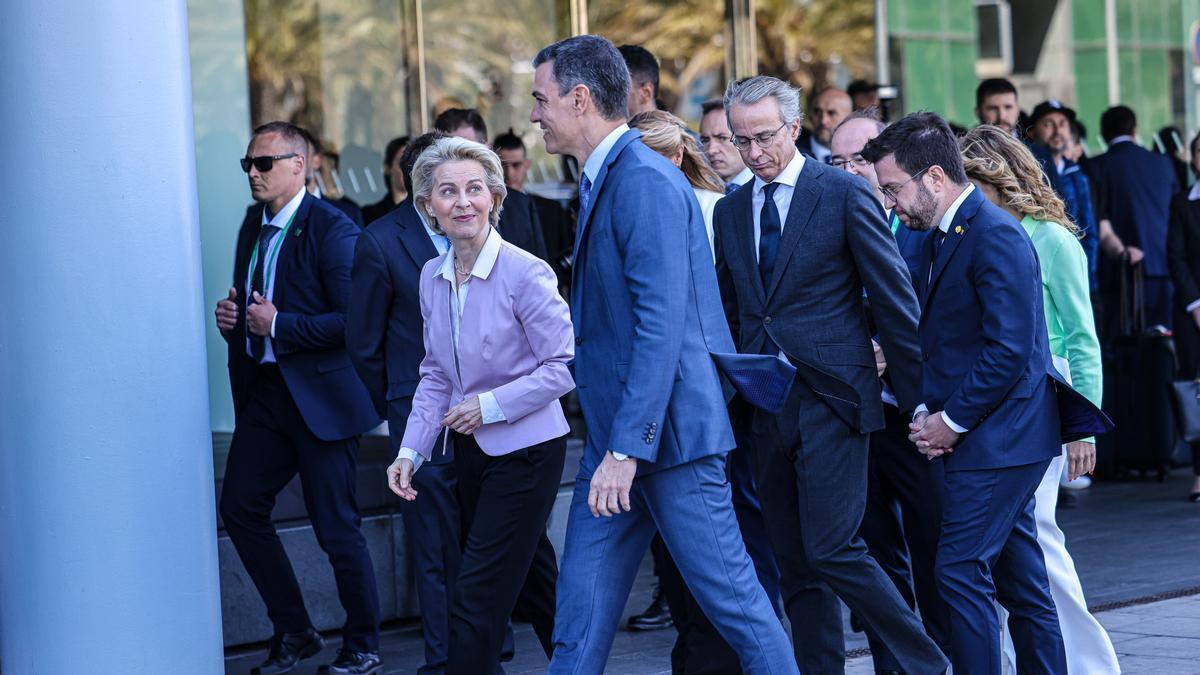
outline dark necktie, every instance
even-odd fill
[[[252,274],[252,280],[251,291],[246,299],[247,310],[254,301],[253,293],[256,292],[266,297],[266,289],[264,285],[265,271],[268,253],[268,247],[274,236],[281,229],[275,225],[265,224],[260,231],[256,261],[255,267]],[[261,361],[265,353],[265,341],[263,337],[250,333],[247,319],[247,333],[249,337],[252,355],[256,361]]]
[[[935,232],[933,239],[933,249],[931,258],[930,267],[928,274],[927,284],[932,282],[932,272],[936,265],[936,263],[940,249],[947,235],[948,234],[939,228]]]
[[[580,213],[586,213],[590,205],[590,192],[592,185],[592,183],[585,173],[581,176],[581,181],[579,189],[580,209]]]
[[[764,201],[760,213],[760,224],[759,261],[760,276],[764,290],[767,289],[773,274],[781,235],[781,222],[779,212],[773,198],[773,194],[780,184],[770,183],[763,187]]]

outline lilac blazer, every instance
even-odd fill
[[[434,447],[444,429],[439,425],[447,410],[468,397],[492,391],[506,419],[479,427],[473,435],[480,448],[489,456],[499,456],[565,435],[570,430],[558,400],[575,387],[567,365],[573,357],[574,337],[568,306],[557,292],[557,277],[547,263],[502,240],[496,263],[486,278],[472,278],[461,318],[458,365],[456,369],[450,320],[452,285],[438,273],[447,254],[428,261],[421,272],[419,288],[426,354],[420,368],[421,379],[416,389],[401,446],[415,450],[427,459],[442,446]]]

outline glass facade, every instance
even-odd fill
[[[530,181],[533,192],[562,180],[561,164],[545,154],[538,131],[528,122],[532,58],[541,46],[585,29],[620,43],[642,44],[659,57],[662,66],[660,104],[695,125],[703,101],[721,94],[728,79],[759,72],[784,78],[809,90],[828,84],[844,86],[852,79],[876,80],[876,30],[886,29],[889,77],[901,94],[894,111],[937,110],[958,124],[973,125],[977,60],[1003,52],[988,36],[981,47],[976,3],[959,0],[887,0],[884,29],[875,23],[879,0],[648,0],[634,4],[610,0],[512,0],[503,4],[454,0],[190,0],[189,25],[205,284],[210,305],[228,293],[235,236],[250,201],[245,179],[237,165],[254,125],[279,118],[307,126],[341,157],[331,186],[363,205],[383,196],[382,149],[391,138],[427,130],[438,111],[455,105],[479,108],[493,137],[511,128],[525,139],[533,164]],[[1197,66],[1191,54],[1189,28],[1200,16],[1200,0],[1116,0],[1119,99],[1139,112],[1143,139],[1168,122],[1194,134]],[[1100,112],[1110,104],[1105,0],[1074,0],[1054,7],[1069,14],[1074,73],[1053,74],[1073,81],[1074,103],[1090,129],[1096,130]],[[211,325],[208,338],[213,431],[232,431],[233,417],[225,368],[225,344]]]

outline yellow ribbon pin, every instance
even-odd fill
[[[963,229],[961,225],[955,227],[955,233],[959,235],[963,234]]]

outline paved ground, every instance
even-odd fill
[[[1059,517],[1078,567],[1089,602],[1112,637],[1127,675],[1200,674],[1200,507],[1183,500],[1190,483],[1188,470],[1173,472],[1165,484],[1151,480],[1122,483],[1099,483],[1081,494],[1073,508],[1059,510]],[[625,675],[669,673],[668,657],[673,631],[650,633],[619,632],[606,672]],[[412,623],[389,626],[383,638],[386,674],[413,673],[422,662],[420,631]],[[517,659],[505,668],[510,674],[543,672],[546,661],[529,626],[517,625]],[[226,673],[244,674],[261,658],[261,647],[229,653]],[[639,612],[648,600],[652,579],[647,560],[629,602],[627,614]],[[869,656],[860,656],[849,661],[846,672],[853,675],[873,673]],[[866,646],[862,636],[847,631],[847,649],[855,650]],[[293,672],[313,673],[321,660],[314,660]],[[332,658],[337,642],[335,637],[322,658]],[[1184,597],[1160,600],[1155,598],[1179,594]]]

